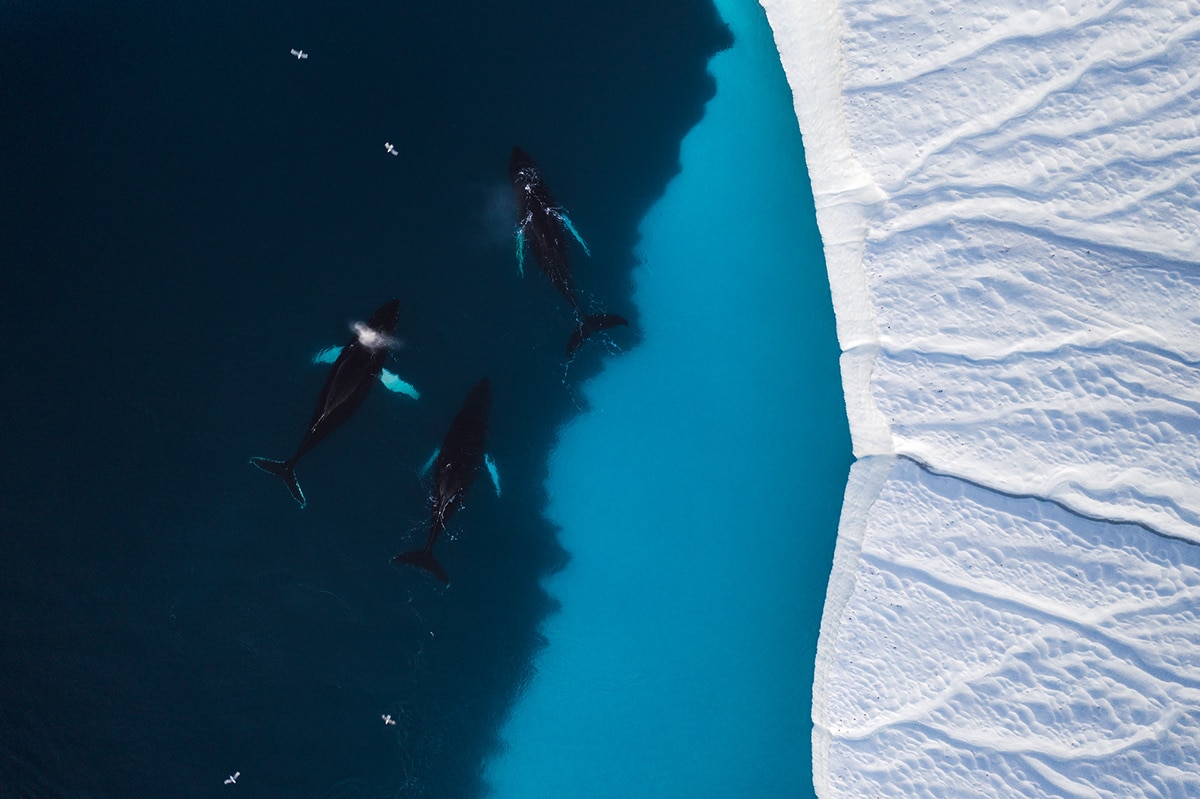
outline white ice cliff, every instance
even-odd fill
[[[1200,797],[1200,62],[1200,2],[1166,0],[966,3],[937,0],[763,0],[787,74],[806,150],[837,316],[843,379],[857,462],[849,480],[822,628],[814,690],[814,770],[820,797]]]

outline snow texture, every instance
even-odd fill
[[[857,458],[847,491],[825,612],[814,689],[814,764],[820,797],[965,796],[1200,797],[1200,312],[1200,2],[1006,1],[987,6],[929,0],[866,2],[763,0],[793,93],[806,151],[838,320],[843,381]]]

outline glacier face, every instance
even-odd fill
[[[1200,3],[1006,2],[987,9],[932,0],[850,3],[763,0],[791,86],[808,157],[838,320],[843,379],[857,462],[848,487],[823,625],[814,692],[816,781],[820,796],[1177,796],[1200,795],[1198,746],[1200,503],[1200,246]]]

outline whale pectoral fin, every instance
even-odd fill
[[[422,466],[419,471],[419,474],[423,477],[427,476],[439,454],[440,454],[440,448],[436,448],[426,462]]]
[[[519,276],[524,277],[525,237],[523,225],[517,229],[516,237],[516,254]]]
[[[485,454],[485,464],[495,490],[497,497],[501,496],[501,490],[499,474],[495,463],[490,454]]]
[[[590,249],[571,221],[569,217],[563,209],[556,209],[555,214],[564,224],[567,229],[583,248],[586,255],[591,256]]]
[[[413,385],[403,380],[396,374],[387,369],[383,369],[380,374],[380,379],[383,385],[392,392],[405,394],[415,400],[420,398],[420,393]]]
[[[315,364],[333,364],[341,354],[342,348],[340,345],[323,349],[314,355],[312,361]]]

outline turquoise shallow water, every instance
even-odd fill
[[[840,502],[852,456],[838,371],[834,320],[801,142],[781,66],[763,12],[756,3],[728,0],[717,5],[736,37],[734,46],[710,62],[718,92],[682,146],[682,172],[641,224],[641,265],[634,274],[643,341],[635,350],[615,359],[583,390],[592,410],[566,426],[551,460],[549,513],[572,560],[547,586],[563,607],[542,628],[550,643],[503,736],[510,748],[492,762],[487,776],[499,796],[811,796],[811,683],[816,642]]]

